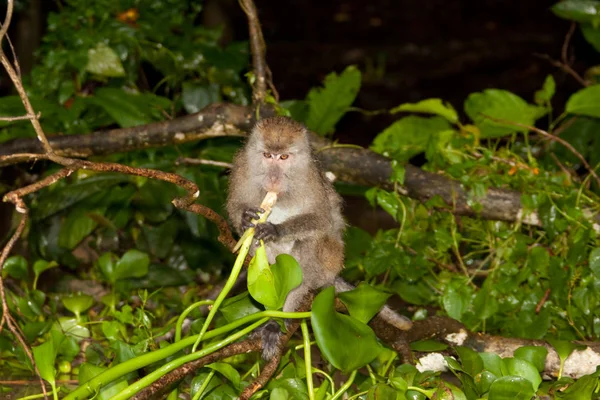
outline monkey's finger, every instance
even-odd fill
[[[244,231],[250,228],[255,227],[255,223],[254,225],[253,223],[248,221],[244,221],[242,224],[242,230]]]
[[[243,214],[244,218],[247,218],[248,220],[255,219],[259,219],[260,217],[259,213],[253,210],[246,210]]]

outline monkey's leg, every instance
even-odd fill
[[[399,314],[386,305],[384,305],[382,309],[379,311],[378,316],[388,323],[400,330],[408,330],[412,328],[412,323],[409,319],[404,316]],[[335,288],[337,293],[348,291],[355,289],[355,287],[338,276],[335,280]]]

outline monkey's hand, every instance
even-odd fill
[[[260,219],[260,215],[266,211],[262,208],[258,207],[252,207],[244,211],[242,215],[242,220],[241,227],[244,232],[251,227],[255,227],[255,224],[251,221]]]
[[[269,222],[268,222],[258,224],[255,228],[255,235],[253,239],[266,241],[271,240],[278,237],[279,233],[277,229],[277,226]]]

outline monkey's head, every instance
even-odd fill
[[[259,179],[264,190],[275,192],[283,196],[293,186],[293,182],[305,179],[312,162],[311,149],[307,129],[301,124],[289,118],[283,117],[273,117],[260,120],[255,126],[249,138],[247,146],[247,154],[249,166],[257,171],[255,177]]]

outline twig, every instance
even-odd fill
[[[229,169],[231,169],[233,165],[232,163],[223,162],[219,161],[202,159],[198,159],[185,157],[181,157],[176,160],[177,165],[183,164],[194,165],[207,165],[219,167]]]
[[[506,124],[527,129],[547,138],[550,140],[555,141],[561,144],[574,154],[582,163],[594,178],[600,187],[600,178],[597,174],[594,169],[576,149],[569,143],[563,139],[557,136],[555,136],[543,130],[536,127],[530,126],[516,122],[506,120],[492,117],[492,116],[481,114],[486,118],[499,123]]]
[[[549,152],[550,156],[555,162],[563,172],[566,175],[572,180],[576,180],[576,176],[575,178],[572,173],[564,166],[553,152]]]
[[[16,242],[20,237],[24,230],[28,219],[27,208],[23,201],[19,198],[15,204],[17,211],[23,215],[14,233],[5,246],[0,254],[0,300],[2,304],[2,316],[0,319],[0,334],[5,324],[8,329],[15,337],[23,349],[31,363],[38,377],[44,398],[48,399],[47,391],[31,350],[26,342],[23,334],[10,312],[6,298],[6,294],[4,290],[4,284],[2,276],[2,271],[4,264]]]
[[[574,32],[577,24],[575,22],[571,22],[569,29],[566,34],[563,43],[561,51],[561,58],[562,62],[566,65],[569,65],[568,54],[568,50],[571,39]]]
[[[260,24],[257,13],[256,7],[253,0],[239,0],[241,7],[247,15],[249,28],[250,42],[253,64],[253,68],[256,80],[253,92],[253,98],[255,105],[259,106],[265,103],[267,82],[267,73],[268,69],[265,58],[266,48]]]
[[[543,296],[537,305],[535,310],[536,314],[540,312],[543,306],[546,302],[549,297],[551,290],[549,287],[545,292]]]
[[[580,76],[571,66],[568,57],[568,49],[577,24],[575,22],[571,22],[571,24],[563,42],[561,50],[561,61],[555,60],[550,57],[550,56],[542,54],[534,54],[537,56],[548,61],[552,65],[561,69],[578,81],[582,86],[587,87],[590,83]]]
[[[41,117],[41,113],[36,114],[38,115],[26,115],[15,117],[0,117],[0,121],[5,121],[10,122],[24,120],[28,120]]]

